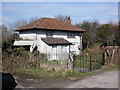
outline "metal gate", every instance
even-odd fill
[[[73,68],[75,71],[84,72],[88,72],[96,70],[99,70],[102,66],[104,60],[103,59],[103,54],[99,53],[95,54],[90,54],[86,55],[76,56],[74,58],[73,64]]]

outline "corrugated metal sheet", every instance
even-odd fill
[[[43,41],[49,45],[68,45],[72,44],[72,43],[62,38],[58,38],[49,37],[45,38],[41,38],[42,42]]]

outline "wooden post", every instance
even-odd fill
[[[80,56],[80,61],[79,59],[80,65],[80,72],[82,67],[81,66],[81,62],[82,58],[81,60],[82,56]]]
[[[105,53],[102,53],[102,65],[105,65]]]
[[[75,62],[73,59],[72,64],[72,68],[74,71],[74,66]]]
[[[92,62],[91,53],[90,56],[90,71],[92,71]]]
[[[74,69],[75,64],[74,66],[75,63],[75,55],[73,53],[73,59],[72,63],[73,61],[72,66],[73,71]]]

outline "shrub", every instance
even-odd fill
[[[43,53],[40,53],[39,51],[36,51],[32,52],[32,54],[36,59],[41,60],[47,60],[47,55]]]
[[[29,52],[24,49],[23,47],[18,47],[20,48],[14,48],[12,52],[13,52],[13,55],[18,56],[20,56],[24,58],[29,58]]]

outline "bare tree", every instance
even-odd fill
[[[70,17],[70,16],[58,14],[59,15],[55,15],[56,20],[57,19],[60,19],[62,21],[67,22]]]
[[[10,33],[5,25],[1,25],[3,26],[0,26],[1,29],[0,34],[1,32],[2,41],[3,41],[7,40],[11,35],[11,31]]]
[[[16,20],[18,21],[14,22],[12,27],[15,29],[19,28],[29,23],[25,20]]]
[[[33,17],[29,20],[29,24],[30,23],[36,20],[40,19],[40,17]]]

